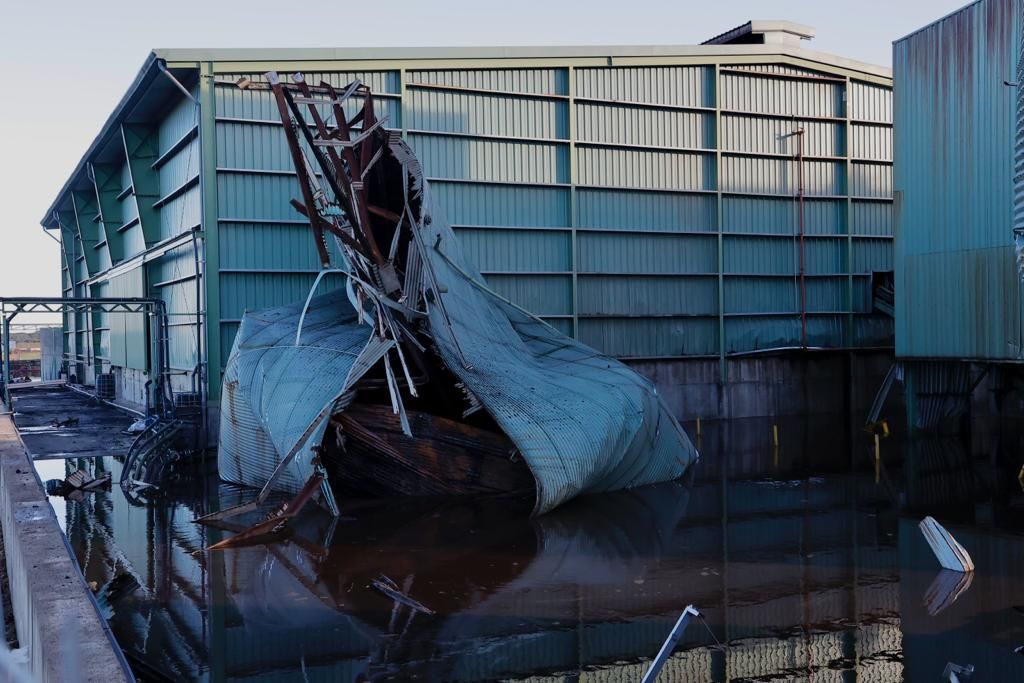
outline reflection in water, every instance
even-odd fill
[[[138,671],[148,678],[231,680],[637,680],[686,604],[701,608],[724,650],[699,622],[689,627],[662,680],[687,681],[821,680],[934,681],[947,661],[972,664],[991,681],[1024,678],[1024,658],[1012,653],[1024,640],[1024,616],[1012,606],[1024,604],[1024,538],[1011,534],[1024,494],[979,495],[1007,469],[988,450],[982,459],[955,444],[906,447],[886,441],[884,472],[877,486],[867,446],[838,444],[833,429],[783,425],[781,450],[773,453],[767,424],[747,422],[703,429],[704,458],[691,480],[582,499],[537,519],[529,519],[529,499],[348,501],[338,521],[315,509],[303,515],[288,537],[276,543],[211,553],[196,552],[224,534],[192,523],[195,516],[246,500],[253,494],[209,478],[205,493],[193,483],[167,491],[164,499],[142,507],[129,504],[118,487],[58,509],[87,578],[101,586],[113,629]],[[921,514],[934,514],[967,546],[980,569],[971,584],[942,574],[915,527]],[[417,613],[369,587],[381,574],[436,614]],[[96,462],[118,478],[118,462]]]

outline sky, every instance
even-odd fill
[[[594,0],[570,2],[555,0],[390,0],[386,3],[344,0],[247,0],[177,0],[173,3],[61,0],[22,2],[7,0],[0,7],[0,67],[10,80],[0,96],[0,296],[60,296],[59,245],[44,234],[38,222],[139,69],[150,49],[164,47],[295,47],[694,44],[751,19],[784,19],[816,27],[817,37],[805,47],[883,66],[891,65],[891,42],[964,5],[964,0],[774,0],[725,0],[694,2],[683,0]]]

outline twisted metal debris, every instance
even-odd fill
[[[298,73],[287,84],[270,72],[266,84],[246,82],[240,86],[270,91],[280,114],[302,197],[291,204],[309,220],[322,268],[305,302],[244,315],[227,367],[221,413],[219,464],[223,479],[262,488],[257,504],[274,490],[295,493],[314,477],[321,482],[318,498],[336,513],[336,493],[374,495],[494,492],[533,489],[536,513],[544,513],[578,495],[677,479],[699,455],[650,382],[621,363],[568,337],[491,290],[461,250],[458,239],[440,215],[418,159],[397,131],[388,130],[374,112],[372,92],[357,80],[340,89],[326,83],[311,87]],[[343,282],[343,289],[324,287],[331,282]]]

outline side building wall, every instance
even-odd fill
[[[896,354],[903,359],[932,359],[1005,361],[1022,359],[1021,292],[1014,251],[1012,227],[1016,88],[1005,83],[1014,79],[1019,46],[1021,0],[981,0],[894,43],[895,121],[895,187],[899,217],[896,244]]]
[[[198,111],[194,101],[175,91],[146,105],[146,116],[136,115],[133,123],[123,123],[88,165],[88,178],[72,188],[68,199],[52,218],[61,235],[63,296],[67,298],[142,297],[162,299],[166,303],[169,380],[178,392],[197,392],[200,328],[196,310],[202,304],[195,269],[203,248],[191,239],[200,226],[200,160]],[[141,313],[81,312],[64,315],[64,356],[70,374],[80,383],[93,385],[99,373],[113,373],[117,400],[141,410],[146,407],[153,379],[149,322]]]

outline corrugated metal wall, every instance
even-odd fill
[[[1018,54],[1021,0],[981,0],[893,44],[896,108],[895,189],[900,194],[896,292],[896,355],[908,358],[1021,359],[1021,295],[1013,248],[1013,148],[1016,90],[1003,82],[1013,79]]]
[[[90,163],[91,184],[74,190],[65,209],[58,212],[63,248],[63,296],[70,297],[158,297],[167,302],[169,359],[175,388],[190,390],[197,363],[200,328],[198,324],[195,267],[196,253],[189,234],[200,225],[200,154],[196,105],[176,90],[146,105],[147,114],[121,126],[119,133]],[[65,353],[80,381],[91,382],[96,373],[122,368],[144,371],[150,367],[149,325],[141,313],[97,313],[65,315]]]
[[[709,356],[801,344],[798,268],[797,147],[793,133],[803,127],[809,344],[833,347],[890,345],[892,322],[870,315],[870,271],[892,269],[892,105],[889,87],[784,64],[717,65],[709,64],[623,67],[566,65],[555,68],[397,68],[383,71],[304,71],[308,82],[325,79],[339,86],[357,77],[371,84],[391,127],[402,131],[419,154],[441,207],[490,284],[498,291],[596,348],[623,357]],[[216,65],[217,196],[220,258],[221,362],[226,359],[242,310],[302,299],[319,266],[307,228],[287,202],[299,193],[270,94],[235,87],[238,77],[262,80],[261,74],[235,72]]]

